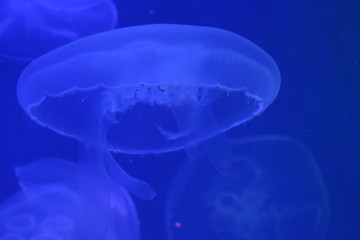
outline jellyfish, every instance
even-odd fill
[[[53,49],[82,37],[114,28],[117,21],[117,12],[112,0],[79,0],[75,1],[69,0],[52,0],[48,1],[32,0],[7,0],[0,3],[0,55],[12,59],[27,61],[34,59]]]
[[[325,234],[329,216],[328,201],[324,183],[314,159],[305,147],[295,139],[283,136],[260,136],[241,139],[229,139],[235,159],[228,175],[220,174],[207,160],[206,154],[199,153],[195,160],[187,161],[174,180],[168,196],[165,214],[166,223],[169,240],[195,239],[252,240],[298,240],[302,239],[313,240],[323,239]]]
[[[13,195],[0,205],[0,240],[70,240],[81,239],[98,240],[102,239],[113,240],[121,239],[128,240],[139,240],[139,234],[137,214],[131,198],[125,189],[102,178],[95,174],[90,174],[88,169],[84,170],[81,166],[67,160],[51,158],[38,160],[24,166],[17,167],[16,172],[21,190]]]
[[[105,162],[108,170],[115,180],[137,195],[146,198],[153,196],[143,183],[128,178],[110,155],[104,151],[140,154],[161,153],[185,148],[193,144],[213,137],[252,118],[264,110],[276,97],[280,84],[279,71],[274,61],[267,53],[251,42],[240,36],[225,30],[210,27],[164,24],[156,24],[123,28],[87,37],[55,50],[33,61],[24,71],[19,79],[17,92],[19,103],[34,121],[63,135],[75,138],[89,145],[98,147],[99,151],[103,151],[100,161]],[[222,159],[214,159],[220,166]]]

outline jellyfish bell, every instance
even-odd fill
[[[0,205],[0,240],[21,239],[86,239],[93,240],[106,239],[113,240],[117,239],[132,240],[139,240],[139,228],[136,210],[133,202],[128,193],[123,188],[100,175],[89,174],[89,169],[84,169],[83,166],[67,160],[50,158],[38,160],[24,166],[17,167],[16,172],[21,190],[11,196]]]
[[[8,0],[0,2],[0,56],[16,60],[25,61],[29,61],[42,55],[49,51],[82,37],[114,28],[117,21],[117,12],[112,0],[86,0],[74,1],[52,0],[48,1],[36,0]]]
[[[319,240],[325,237],[329,219],[329,205],[325,184],[314,158],[304,145],[295,139],[284,136],[273,135],[227,139],[231,148],[234,160],[227,175],[220,174],[208,160],[207,152],[199,152],[195,158],[186,162],[175,177],[169,191],[165,208],[165,218],[169,240],[221,239],[228,240],[245,239],[243,240],[264,239],[291,240],[296,239]]]
[[[73,137],[85,142],[98,142],[96,135],[91,135],[89,128],[84,128],[84,122],[98,121],[92,126],[104,134],[104,141],[107,148],[127,153],[141,154],[165,152],[180,149],[225,131],[250,119],[266,109],[277,95],[280,84],[280,77],[278,69],[272,58],[255,44],[236,34],[220,29],[209,27],[163,24],[157,24],[123,28],[87,37],[55,50],[31,63],[21,76],[18,85],[18,98],[20,104],[33,120],[62,134]]]
[[[155,24],[118,29],[84,38],[57,49],[33,61],[23,72],[18,83],[18,99],[21,106],[34,121],[63,135],[73,137],[83,142],[107,151],[111,150],[133,154],[161,153],[184,148],[192,144],[212,137],[250,119],[265,109],[276,97],[280,84],[279,71],[273,59],[257,46],[244,38],[228,31],[209,27],[163,24]],[[154,193],[144,184],[131,178],[116,164],[110,153],[99,154],[99,162],[105,162],[109,174],[131,192],[150,199]],[[221,163],[221,158],[214,161]]]

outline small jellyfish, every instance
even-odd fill
[[[277,95],[280,85],[280,76],[276,63],[267,53],[251,42],[236,34],[220,29],[209,27],[163,24],[156,24],[123,28],[84,38],[56,50],[32,62],[22,74],[18,84],[18,99],[21,106],[36,122],[61,134],[76,138],[83,142],[106,149],[127,153],[136,154],[158,153],[181,149],[194,143],[210,138],[252,118],[268,107]]]
[[[111,29],[115,27],[117,20],[117,11],[112,1],[108,0],[48,0],[44,1],[38,0],[8,0],[0,2],[0,55],[13,59],[29,61],[42,55],[60,46],[85,36]]]
[[[133,203],[127,192],[117,184],[113,184],[95,174],[90,174],[88,169],[84,170],[79,165],[63,159],[41,159],[16,169],[16,173],[19,178],[19,183],[21,190],[13,195],[0,205],[0,240],[74,240],[78,239],[99,240],[115,240],[119,239],[130,240],[139,240],[139,234],[137,214]]]
[[[217,239],[230,240],[299,240],[303,239],[312,240],[323,239],[326,231],[329,214],[327,195],[323,181],[315,162],[312,156],[302,144],[291,138],[279,136],[265,136],[230,140],[234,161],[228,175],[220,174],[207,160],[206,154],[199,153],[197,158],[187,162],[175,178],[169,193],[166,206],[166,223],[169,240]]]

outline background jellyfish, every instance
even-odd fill
[[[228,175],[219,174],[206,160],[206,155],[199,155],[195,161],[188,161],[181,170],[175,179],[168,197],[166,209],[166,224],[170,240],[192,239],[257,240],[267,239],[286,240],[295,240],[299,239],[318,240],[324,237],[328,219],[328,207],[327,198],[323,182],[315,162],[311,155],[302,144],[292,138],[277,136],[267,136],[242,139],[231,139],[231,145],[235,160]]]
[[[138,218],[133,203],[127,192],[122,187],[113,184],[95,174],[89,174],[88,170],[81,169],[79,165],[63,159],[42,159],[16,169],[16,173],[19,178],[19,184],[22,188],[21,190],[6,200],[0,207],[0,240],[60,240],[91,239],[98,240],[102,239],[113,240],[123,239],[128,240],[139,240]]]
[[[250,119],[264,110],[275,98],[279,90],[280,80],[278,68],[272,58],[257,46],[239,35],[218,28],[178,25],[156,24],[119,29],[85,38],[58,49],[35,61],[22,73],[18,85],[18,99],[20,104],[33,120],[60,133],[103,148],[127,153],[140,154],[165,152],[182,148],[213,136]]]
[[[114,28],[117,21],[117,12],[113,3],[111,0],[80,0],[76,1],[66,0],[53,0],[49,1],[31,0],[8,0],[0,2],[0,55],[10,58],[20,60],[31,60],[53,49],[82,37]]]

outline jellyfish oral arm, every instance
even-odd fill
[[[108,173],[111,179],[116,183],[126,188],[129,192],[138,197],[145,200],[151,200],[155,197],[155,193],[151,188],[148,183],[138,179],[131,176],[122,169],[113,157],[110,152],[106,155],[105,164]]]

